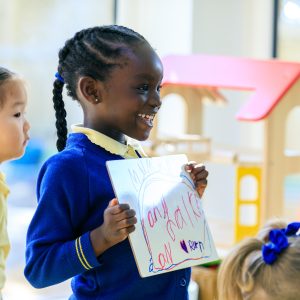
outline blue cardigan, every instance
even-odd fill
[[[49,158],[43,166],[38,177],[37,188],[38,206],[29,227],[27,237],[25,277],[35,288],[42,288],[59,283],[72,277],[72,286],[73,294],[70,299],[144,299],[176,299],[181,300],[188,299],[187,289],[190,278],[190,268],[144,278],[140,278],[128,239],[110,248],[98,257],[95,256],[90,239],[90,231],[99,226],[103,223],[103,213],[110,200],[115,197],[105,164],[109,160],[123,159],[122,157],[111,153],[89,141],[85,135],[80,133],[74,133],[69,136],[65,150]]]

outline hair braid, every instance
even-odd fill
[[[55,80],[54,84],[53,93],[53,100],[55,112],[56,120],[56,126],[58,139],[56,144],[58,151],[62,151],[65,147],[67,138],[67,131],[66,112],[64,102],[62,98],[63,83],[58,80]]]

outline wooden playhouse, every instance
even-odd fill
[[[209,98],[213,101],[220,101],[225,100],[218,89],[245,90],[253,92],[246,103],[241,108],[236,115],[237,120],[253,122],[264,121],[264,142],[261,161],[257,164],[250,163],[240,161],[238,156],[233,156],[231,160],[236,166],[235,229],[235,241],[239,240],[246,236],[255,234],[260,225],[270,218],[282,215],[284,200],[284,177],[291,174],[300,173],[300,153],[288,154],[285,148],[286,130],[286,124],[289,114],[296,106],[300,106],[300,63],[296,63],[273,60],[261,60],[230,57],[199,55],[174,55],[163,58],[164,72],[164,77],[162,93],[162,99],[170,94],[178,94],[185,100],[188,118],[186,118],[186,135],[167,137],[159,137],[156,122],[151,136],[152,144],[152,155],[157,154],[160,146],[170,144],[174,147],[166,154],[185,152],[189,159],[194,159],[198,161],[213,159],[210,152],[210,139],[203,136],[201,123],[203,111],[203,99]],[[250,177],[256,182],[256,194],[251,198],[243,199],[241,188]],[[254,214],[254,221],[243,223],[242,215],[249,210]],[[179,147],[184,144],[185,148]]]

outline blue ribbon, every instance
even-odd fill
[[[289,224],[288,224],[287,228],[285,230],[285,234],[286,236],[290,236],[294,235],[299,231],[300,227],[300,222],[294,222]]]
[[[290,236],[294,235],[299,231],[300,227],[300,222],[293,222],[295,223],[291,223],[284,229],[274,229],[270,231],[269,236],[269,242],[262,247],[262,253],[265,263],[270,265],[274,263],[277,259],[280,253],[289,246],[288,240],[288,236]]]
[[[60,82],[64,84],[65,83],[64,80],[58,72],[55,74],[55,76]]]

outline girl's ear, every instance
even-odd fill
[[[102,83],[90,77],[82,77],[79,79],[78,86],[78,96],[80,100],[87,101],[92,104],[97,104],[101,102],[102,97]]]

